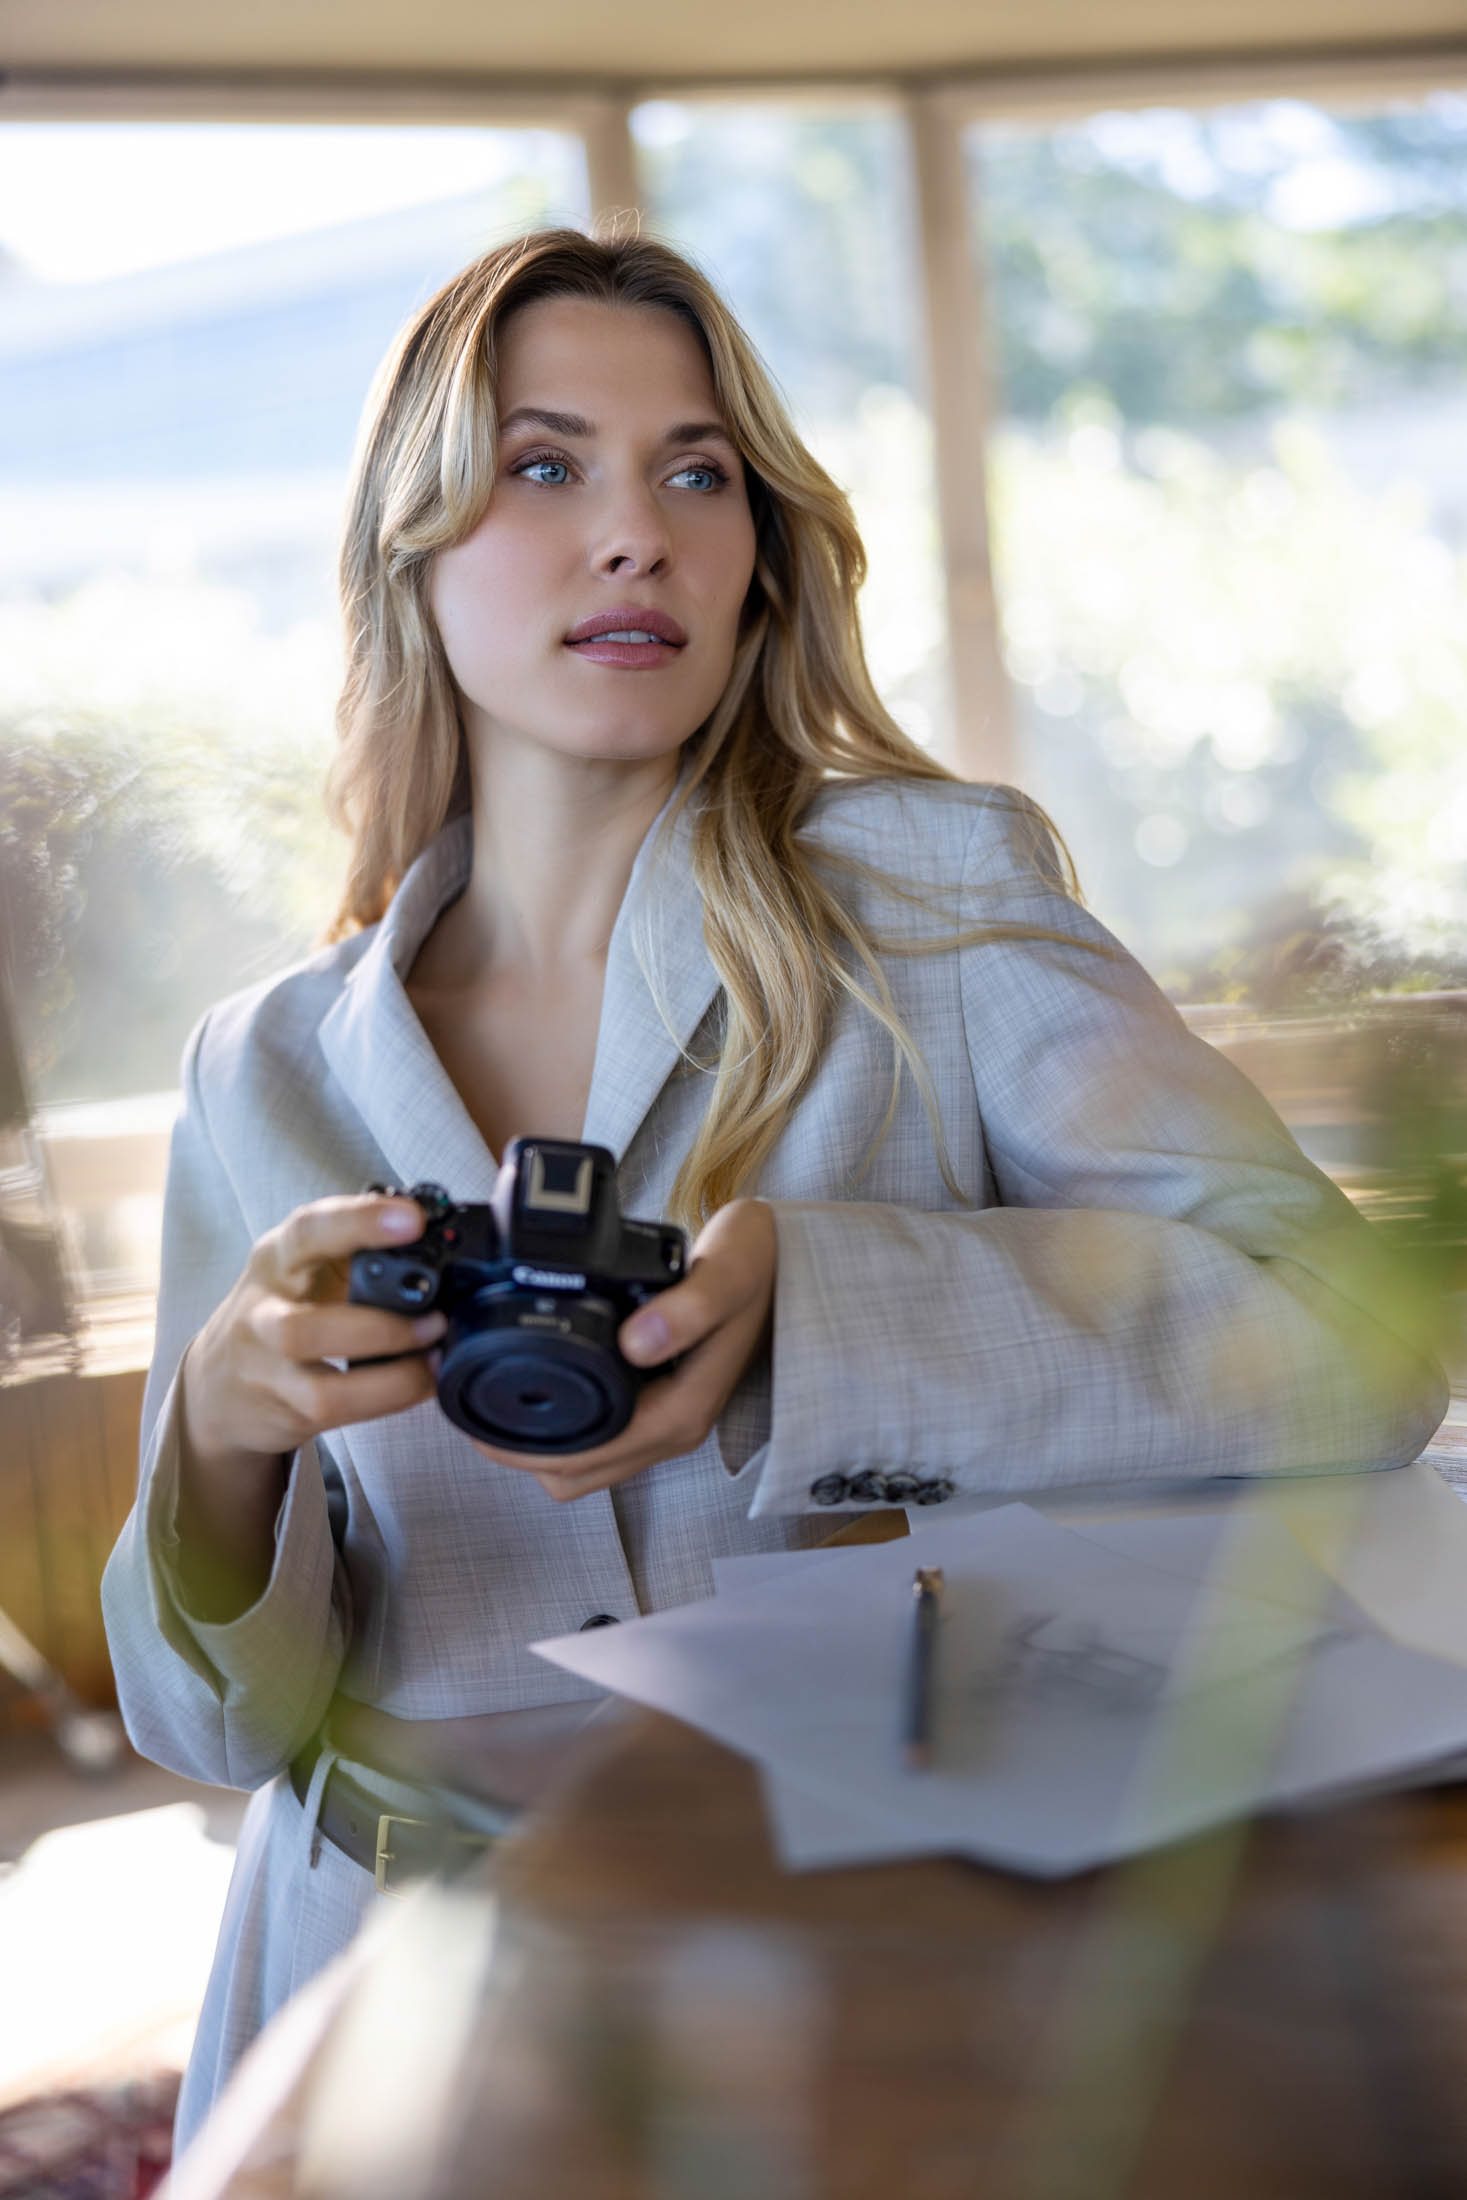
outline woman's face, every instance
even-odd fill
[[[740,612],[754,571],[755,535],[739,454],[721,423],[708,367],[694,330],[670,311],[553,297],[517,310],[500,331],[499,460],[489,510],[465,541],[436,555],[430,586],[430,604],[460,695],[470,741],[513,739],[585,759],[637,761],[673,754],[712,710],[729,679]],[[602,613],[617,613],[616,629],[638,629],[640,613],[662,614],[686,638],[676,646],[630,648],[575,646],[570,633]],[[552,424],[526,416],[535,411],[563,416]]]

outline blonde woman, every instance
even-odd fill
[[[703,275],[660,243],[555,230],[516,239],[469,266],[416,316],[387,362],[367,411],[342,562],[348,657],[333,798],[352,850],[336,941],[303,966],[210,1012],[188,1046],[168,1195],[162,1292],[137,1503],[110,1563],[103,1595],[127,1725],[142,1751],[199,1779],[255,1789],[179,2118],[185,2137],[263,2019],[348,1939],[374,1897],[373,1844],[383,1814],[431,1816],[448,1788],[531,1798],[593,1699],[527,1644],[707,1594],[714,1556],[810,1544],[850,1510],[1085,1483],[1389,1466],[1415,1456],[1445,1408],[1439,1373],[1381,1320],[1380,1257],[1368,1231],[1246,1082],[1184,1026],[1142,970],[1083,910],[1043,818],[1014,790],[961,783],[905,738],[871,688],[856,614],[864,557],[846,498],[801,444],[749,342]],[[484,1201],[516,1133],[600,1143],[615,1155],[623,1212],[683,1222],[694,1237],[689,1272],[620,1330],[625,1357],[653,1375],[619,1437],[555,1457],[476,1444],[438,1409],[432,1355],[444,1324],[345,1302],[351,1254],[415,1238],[422,1209],[363,1186],[437,1180],[459,1201]]]

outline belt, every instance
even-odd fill
[[[321,1790],[316,1825],[320,1833],[353,1861],[372,1874],[377,1891],[396,1894],[406,1882],[463,1869],[508,1830],[518,1814],[512,1808],[391,1777],[379,1787],[371,1780],[369,1767],[357,1766],[349,1773],[339,1758],[330,1768]],[[318,1734],[290,1764],[289,1777],[296,1796],[304,1805],[324,1743]]]

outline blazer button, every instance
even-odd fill
[[[943,1477],[928,1479],[920,1482],[911,1502],[925,1506],[943,1502],[955,1494],[955,1485],[950,1478]]]
[[[582,1632],[619,1623],[618,1616],[606,1613],[596,1613],[584,1620],[578,1630]]]
[[[848,1487],[848,1496],[851,1501],[866,1504],[880,1504],[887,1500],[887,1480],[878,1470],[864,1470],[850,1479]]]
[[[884,1492],[887,1503],[902,1505],[916,1501],[921,1484],[918,1477],[907,1472],[899,1472],[886,1476]]]
[[[831,1473],[817,1479],[810,1487],[810,1496],[816,1504],[824,1507],[837,1506],[846,1501],[849,1488],[847,1477],[839,1473]]]

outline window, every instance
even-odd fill
[[[1018,696],[1020,778],[1050,809],[1070,842],[1091,901],[1178,999],[1270,1001],[1302,956],[1390,983],[1462,984],[1467,962],[1467,393],[1467,95],[1442,92],[1416,103],[1337,112],[1293,98],[1214,108],[1103,112],[1060,128],[976,122],[965,138],[999,404],[989,455],[994,544],[1006,662]]]

